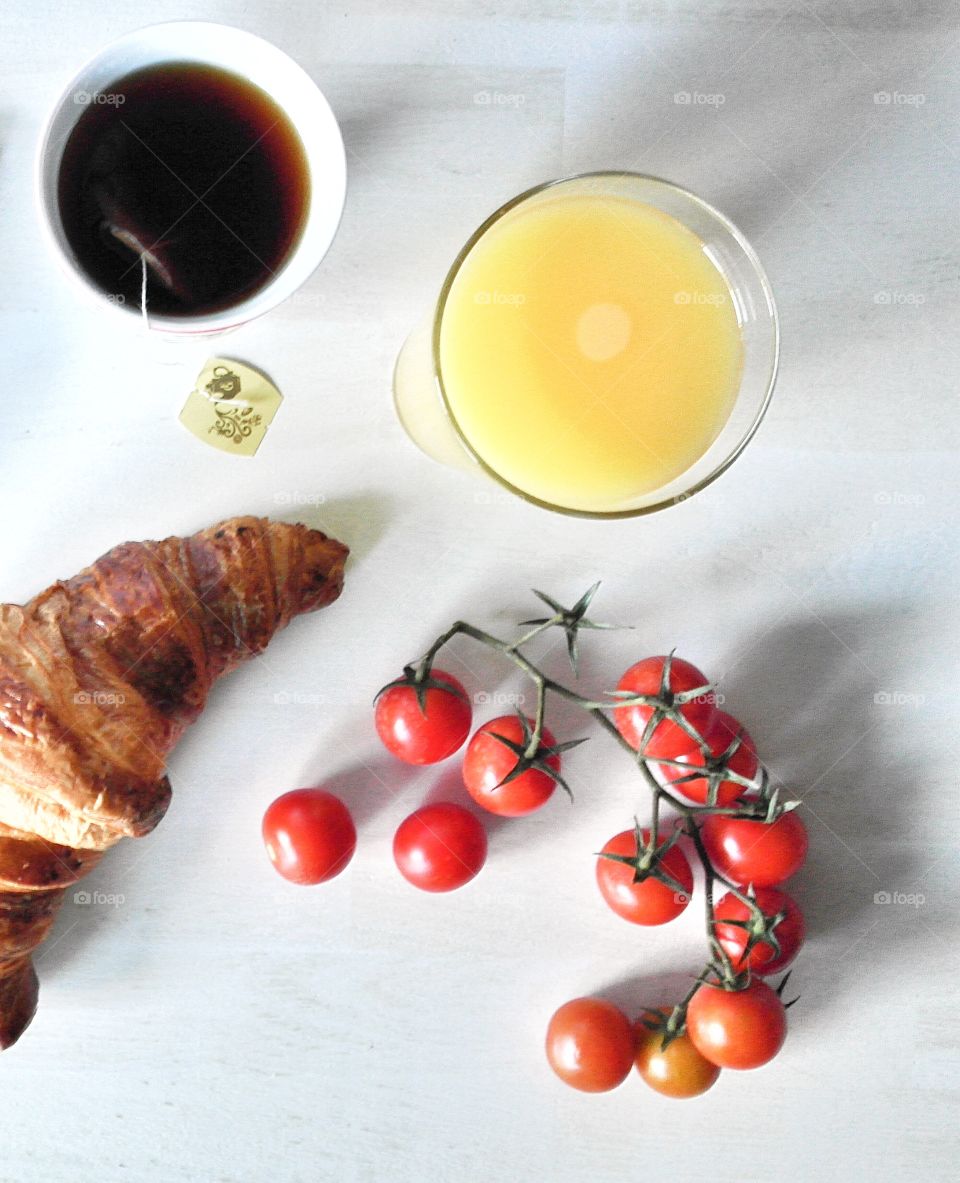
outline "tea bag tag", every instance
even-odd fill
[[[215,357],[207,361],[179,415],[179,420],[196,438],[213,447],[235,455],[252,456],[257,452],[282,401],[282,396],[275,386],[256,370],[234,360]]]

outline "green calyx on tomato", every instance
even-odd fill
[[[643,659],[626,671],[615,690],[607,693],[614,699],[614,721],[623,739],[646,759],[673,758],[681,746],[704,745],[703,736],[715,718],[714,685],[692,664],[674,656],[672,650],[667,656]]]
[[[511,770],[499,781],[498,788],[505,787],[531,770],[536,770],[544,774],[565,791],[572,801],[574,795],[559,769],[559,756],[586,741],[587,736],[565,742],[544,744],[536,735],[528,719],[521,711],[516,711],[521,731],[521,737],[516,739],[492,730],[486,731],[487,735],[516,756],[516,762]]]
[[[790,969],[784,976],[777,987],[775,988],[775,992],[782,1002],[783,995],[788,981],[792,973]],[[788,1010],[798,1001],[800,996],[798,994],[788,1001],[783,1003],[784,1009]]]
[[[374,698],[374,704],[391,689],[401,687],[409,687],[414,692],[418,706],[422,715],[427,716],[427,691],[431,689],[453,694],[469,704],[469,699],[462,685],[450,676],[438,671],[438,676],[434,677],[431,670],[415,670],[412,665],[405,665],[401,677],[386,684],[378,691]]]
[[[652,1034],[659,1034],[663,1037],[659,1046],[665,1050],[673,1040],[686,1032],[685,1021],[686,1007],[682,1004],[678,1004],[671,1007],[667,1006],[645,1007],[637,1021],[636,1027],[642,1026]]]
[[[729,714],[718,711],[712,725],[699,744],[689,740],[689,750],[680,752],[672,759],[665,758],[657,761],[657,769],[671,789],[678,789],[691,801],[709,806],[729,807],[742,802],[748,789],[756,792],[762,788],[762,778],[758,778],[760,766],[754,743],[745,728]]]
[[[675,843],[675,837],[652,836],[652,831],[641,830],[638,824],[635,829],[622,831],[609,840],[598,854],[595,872],[597,884],[604,901],[613,912],[629,922],[644,926],[655,926],[670,922],[685,910],[693,893],[693,874],[685,854]]]
[[[415,672],[411,666],[406,666],[402,677],[382,688],[375,700],[374,722],[378,734],[386,749],[404,762],[419,765],[436,763],[451,756],[466,741],[472,722],[472,708],[464,687],[454,676],[439,669]]]
[[[765,976],[780,971],[792,962],[804,941],[805,927],[803,913],[790,896],[775,888],[751,888],[745,893],[730,891],[716,903],[713,912],[713,934],[735,967],[750,969]]]
[[[677,827],[664,838],[642,827],[635,817],[633,853],[620,853],[605,849],[599,852],[597,857],[630,867],[633,871],[632,882],[637,885],[649,879],[657,879],[677,895],[688,899],[692,888],[692,879],[682,884],[670,871],[671,860],[667,858],[681,836],[681,830]]]

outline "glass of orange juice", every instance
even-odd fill
[[[665,180],[631,173],[602,172],[551,182],[524,192],[491,215],[463,247],[447,274],[433,315],[408,338],[397,361],[393,384],[397,412],[407,432],[426,453],[443,462],[483,473],[514,493],[547,509],[584,516],[623,517],[647,513],[685,499],[712,482],[737,458],[758,428],[772,395],[779,353],[779,330],[772,290],[754,251],[732,223],[700,198]]]

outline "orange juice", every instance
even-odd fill
[[[627,196],[547,195],[535,202],[521,204],[492,224],[463,259],[447,294],[439,329],[439,368],[450,412],[471,448],[492,471],[524,493],[555,506],[588,511],[614,511],[679,476],[706,452],[728,418],[738,390],[743,356],[741,335],[731,290],[698,236],[671,216]]]

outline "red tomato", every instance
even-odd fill
[[[542,807],[554,792],[557,784],[548,773],[536,768],[529,768],[507,784],[502,783],[518,763],[517,754],[495,737],[500,736],[520,746],[524,741],[523,728],[517,715],[505,715],[485,723],[472,737],[466,751],[463,766],[464,783],[472,798],[485,809],[502,816],[515,817],[528,814]],[[547,729],[543,727],[540,750],[553,747],[556,741]],[[561,764],[560,755],[546,757],[545,764],[559,774]]]
[[[718,759],[729,749],[736,737],[740,735],[740,744],[726,762],[727,769],[749,779],[755,776],[760,765],[754,744],[748,732],[729,713],[717,711],[713,721],[704,737],[713,758]],[[689,740],[687,749],[672,758],[688,766],[683,769],[657,764],[654,769],[662,783],[669,786],[705,766],[706,762],[701,748]],[[698,804],[708,804],[709,780],[704,777],[684,781],[674,786],[686,799]],[[718,785],[715,804],[719,806],[729,806],[748,792],[745,787],[733,781],[723,780]]]
[[[701,832],[705,848],[715,869],[721,874],[739,885],[775,886],[785,881],[799,870],[805,859],[808,846],[806,827],[795,811],[788,811],[771,823],[760,820],[730,816],[709,815],[704,823]]]
[[[475,877],[485,863],[487,852],[487,837],[482,823],[465,808],[453,803],[437,803],[422,807],[407,817],[397,829],[393,844],[394,859],[402,875],[413,885],[427,892],[447,892],[460,887]]]
[[[661,697],[661,687],[666,656],[644,658],[629,668],[620,679],[617,690]],[[648,741],[643,754],[648,757],[674,758],[690,749],[691,738],[676,722],[662,717]],[[621,735],[635,749],[639,751],[645,729],[655,710],[654,706],[634,705],[615,708],[613,713],[614,721]],[[696,689],[707,684],[707,679],[694,665],[674,656],[671,660],[669,684],[664,701],[669,706],[672,701],[672,695]],[[679,708],[680,714],[703,736],[714,718],[716,710],[712,695],[694,699]]]
[[[664,1035],[663,1030],[651,1030],[641,1019],[635,1025],[636,1047],[635,1063],[637,1070],[646,1083],[657,1092],[672,1098],[685,1099],[700,1095],[713,1086],[720,1074],[720,1068],[702,1055],[693,1044],[688,1034],[684,1032],[673,1038],[666,1048],[662,1047]],[[659,1012],[646,1012],[651,1018],[658,1014],[669,1016],[670,1008],[660,1008]]]
[[[420,709],[416,691],[413,686],[404,683],[387,686],[378,696],[375,708],[375,726],[381,741],[390,752],[405,762],[418,765],[431,764],[447,758],[460,748],[469,733],[472,719],[472,709],[462,684],[450,674],[438,669],[432,669],[429,678],[452,689],[429,686],[424,694],[424,710]]]
[[[558,1077],[572,1087],[585,1092],[605,1092],[622,1083],[629,1073],[634,1059],[634,1033],[626,1016],[613,1004],[597,998],[579,998],[560,1006],[549,1022],[546,1039],[546,1053],[549,1064]]]
[[[279,797],[268,808],[262,821],[262,833],[267,852],[275,868],[284,878],[301,885],[316,884],[334,877],[344,869],[354,854],[356,843],[356,831],[350,812],[340,799],[328,792],[313,787],[289,792]]]
[[[638,883],[634,881],[635,870],[627,864],[603,857],[603,854],[614,854],[635,859],[638,853],[635,830],[627,830],[618,834],[606,843],[596,865],[596,879],[603,898],[611,909],[621,917],[636,924],[648,926],[663,924],[677,917],[686,907],[693,889],[693,878],[690,865],[683,851],[675,845],[658,859],[659,866],[680,885],[681,891],[651,876]],[[649,830],[642,830],[643,842],[649,841]],[[662,833],[657,841],[663,841],[667,836]]]
[[[722,1068],[743,1069],[757,1068],[771,1060],[781,1048],[786,1035],[786,1010],[776,992],[761,979],[755,977],[745,989],[727,990],[707,983],[699,988],[688,1005],[686,1021],[687,1031],[695,1047],[705,1058]]]
[[[756,903],[768,920],[783,912],[783,918],[773,930],[781,951],[777,956],[773,946],[762,939],[755,944],[746,960],[742,960],[750,935],[749,930],[731,922],[736,921],[753,925],[751,909],[731,893],[727,893],[715,906],[715,934],[737,971],[747,968],[756,973],[770,975],[785,969],[794,959],[804,941],[805,923],[802,911],[790,896],[776,888],[762,887],[756,889]]]

